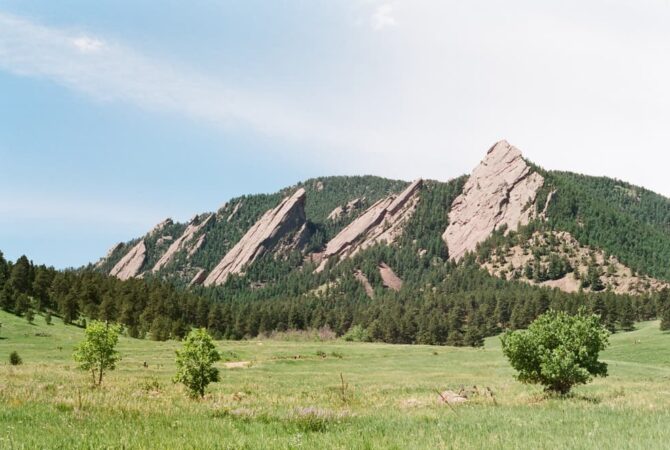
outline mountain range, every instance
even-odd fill
[[[429,273],[437,273],[440,265],[475,264],[491,275],[507,281],[519,281],[569,292],[606,290],[621,294],[642,294],[660,290],[670,281],[670,199],[619,180],[546,170],[526,160],[519,149],[502,140],[491,147],[471,174],[445,182],[419,179],[410,183],[370,176],[314,178],[271,194],[242,196],[229,201],[216,211],[197,214],[187,224],[165,219],[143,236],[116,245],[94,265],[96,271],[122,278],[158,278],[198,290],[217,287],[229,297],[248,294],[281,297],[323,292],[343,283],[345,278],[355,278],[369,297],[387,290],[425,289]],[[300,288],[281,289],[288,279],[300,279]]]

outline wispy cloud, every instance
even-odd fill
[[[100,40],[86,36],[82,36],[76,38],[71,41],[81,52],[86,53],[91,53],[99,51],[104,47],[104,43]]]
[[[372,26],[374,30],[381,30],[388,27],[392,27],[398,25],[394,15],[395,9],[394,5],[389,3],[385,3],[378,6],[377,7],[372,15],[371,20]]]
[[[123,44],[97,36],[46,26],[12,15],[0,13],[0,68],[21,75],[46,78],[102,101],[126,102],[148,110],[176,113],[223,127],[249,127],[264,134],[299,140],[312,140],[334,146],[342,144],[342,135],[326,122],[319,122],[315,117],[305,117],[286,103],[275,102],[227,84],[222,81],[181,66],[177,63],[149,57]]]

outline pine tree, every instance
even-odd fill
[[[18,259],[12,268],[9,282],[16,291],[20,293],[30,294],[32,282],[31,277],[31,267],[28,258],[24,255]]]
[[[619,324],[621,328],[625,331],[630,331],[634,330],[635,315],[630,299],[624,298],[621,303],[619,314]]]

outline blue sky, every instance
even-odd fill
[[[214,210],[231,197],[247,193],[270,192],[312,176],[368,173],[409,180],[420,176],[445,180],[470,171],[494,141],[505,138],[522,149],[527,157],[546,167],[621,178],[669,195],[667,171],[670,136],[670,30],[670,5],[666,0],[537,2],[528,0],[482,1],[395,0],[171,1],[0,0],[0,249],[12,260],[24,253],[38,262],[62,267],[77,266],[98,259],[113,243],[136,237],[167,216],[184,221],[197,212]]]

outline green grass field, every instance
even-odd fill
[[[170,382],[175,370],[174,351],[179,344],[122,338],[119,347],[123,359],[116,370],[108,374],[101,389],[90,388],[90,376],[76,369],[72,359],[73,346],[82,338],[82,330],[57,321],[49,327],[39,315],[31,326],[23,319],[0,312],[0,449],[66,448],[234,448],[339,448],[343,449],[442,448],[517,448],[540,449],[573,448],[632,448],[647,449],[670,448],[670,335],[659,332],[657,322],[641,323],[635,332],[615,334],[603,358],[609,363],[610,377],[576,389],[569,399],[546,398],[540,388],[515,382],[513,372],[502,356],[498,337],[488,339],[484,349],[331,342],[225,341],[218,344],[227,361],[251,361],[249,368],[226,368],[221,361],[222,382],[211,385],[204,401],[189,400],[183,388]],[[491,388],[495,397],[475,396],[468,403],[450,407],[440,402],[436,391],[472,386]],[[8,354],[16,349],[25,363],[20,366],[9,366]],[[342,390],[340,373],[349,387]]]

